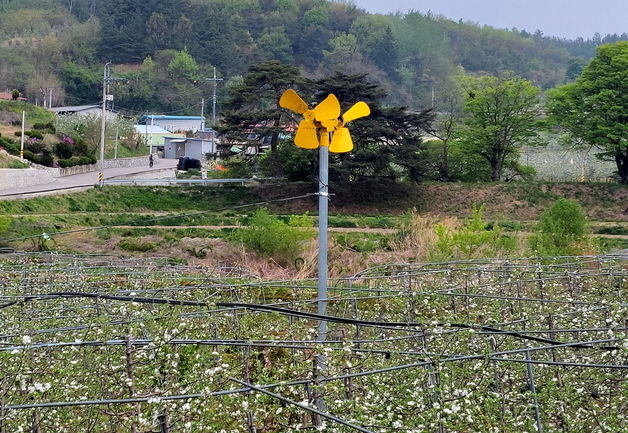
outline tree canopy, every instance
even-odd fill
[[[285,126],[281,120],[283,112],[279,107],[278,102],[282,93],[289,88],[298,86],[302,81],[298,69],[274,60],[251,66],[247,73],[243,75],[241,82],[232,86],[228,91],[228,98],[226,102],[220,129],[224,134],[224,138],[227,142],[246,147],[258,148],[264,144],[269,144],[273,160],[271,172],[275,175],[281,174],[281,165],[276,160],[279,140],[279,136]],[[268,143],[262,142],[266,137],[270,138]]]
[[[462,78],[462,87],[465,93],[464,123],[460,135],[463,146],[469,153],[475,154],[487,161],[491,169],[491,180],[496,181],[501,180],[505,167],[516,162],[520,148],[524,145],[535,145],[542,125],[540,118],[541,110],[539,96],[541,91],[528,80],[506,73],[498,77],[492,76],[466,76]]]
[[[336,71],[348,74],[368,73],[372,79],[387,90],[388,99],[416,110],[433,105],[447,89],[447,82],[459,65],[470,73],[486,73],[497,75],[508,69],[544,88],[554,87],[577,74],[578,66],[592,57],[596,45],[628,38],[628,35],[599,35],[592,39],[568,41],[515,30],[502,30],[470,23],[462,23],[428,13],[412,12],[387,16],[370,14],[350,3],[321,0],[169,0],[147,0],[140,2],[129,0],[25,0],[0,2],[0,88],[16,88],[33,101],[45,88],[54,88],[55,104],[96,102],[85,71],[72,71],[78,82],[64,74],[70,63],[86,71],[102,70],[103,62],[110,61],[118,68],[132,71],[149,58],[156,60],[165,52],[187,52],[202,70],[214,66],[227,79],[245,73],[251,64],[272,60],[293,64],[310,76],[326,76]],[[181,83],[159,80],[145,86],[159,86],[157,93],[182,93]],[[161,95],[149,104],[164,111],[171,109],[171,100]],[[117,109],[138,110],[135,98],[117,100]],[[184,114],[197,113],[197,102]],[[146,95],[143,88],[139,100]]]
[[[547,109],[553,122],[566,132],[575,145],[593,147],[597,149],[599,158],[615,160],[620,182],[628,185],[628,41],[599,46],[596,57],[585,67],[576,81],[555,89],[549,93]]]

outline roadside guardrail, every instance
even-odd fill
[[[242,178],[222,179],[179,179],[173,178],[151,179],[106,179],[103,181],[103,185],[121,185],[144,186],[164,186],[181,184],[179,185],[204,185],[230,183],[238,183],[244,186],[246,182],[254,181],[255,179]]]

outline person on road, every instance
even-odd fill
[[[153,154],[150,154],[149,159],[149,167],[152,168],[153,166]]]

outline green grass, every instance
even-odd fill
[[[157,244],[150,242],[142,242],[141,240],[130,238],[132,239],[125,239],[121,240],[118,244],[118,248],[126,251],[135,252],[146,252],[155,250],[158,246]]]
[[[368,253],[383,249],[389,249],[390,236],[381,234],[353,232],[349,233],[333,233],[332,237],[337,244],[343,247],[363,253]]]
[[[131,148],[124,146],[120,141],[118,144],[117,155],[115,149],[115,141],[111,140],[107,140],[105,151],[105,159],[113,159],[115,155],[118,158],[136,157],[139,156],[145,156],[148,158],[149,149],[144,146],[140,146],[136,149]],[[148,165],[148,159],[147,160]]]
[[[252,196],[244,187],[238,186],[226,185],[212,188],[194,186],[186,187],[140,187],[110,186],[68,195],[40,197],[26,200],[0,201],[0,213],[11,214],[80,212],[90,209],[97,209],[100,213],[112,212],[173,211],[193,211],[218,209],[248,202],[255,202],[257,198]]]
[[[612,226],[606,226],[594,228],[594,234],[619,235],[628,235],[628,225],[618,225],[620,224]]]
[[[628,249],[628,239],[614,238],[613,239],[609,238],[599,238],[598,243],[600,247],[601,252],[605,253],[609,253],[620,250]]]
[[[12,112],[17,114],[21,117],[22,111],[25,111],[26,124],[45,123],[53,122],[55,114],[45,109],[23,101],[14,101],[0,100],[0,111]]]
[[[21,162],[20,160],[12,157],[6,156],[3,154],[1,155],[0,156],[0,168],[18,169],[22,169],[29,168],[29,164]]]

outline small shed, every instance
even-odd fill
[[[165,137],[164,140],[164,158],[169,159],[177,159],[183,157],[187,157],[197,159],[204,162],[207,154],[216,155],[216,144],[210,140],[195,138]]]

